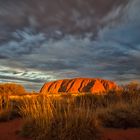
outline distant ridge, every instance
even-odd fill
[[[118,87],[116,83],[112,81],[96,78],[75,78],[73,79],[66,79],[60,80],[49,82],[44,84],[40,91],[40,93],[50,93],[54,94],[61,93],[74,93],[72,94],[79,93],[94,93],[92,94],[102,93],[108,91],[108,90],[117,89]]]

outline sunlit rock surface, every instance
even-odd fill
[[[100,79],[94,78],[76,78],[74,79],[67,79],[61,80],[45,83],[40,92],[43,93],[73,93],[101,93],[105,92],[109,90],[117,89],[118,88],[117,84],[111,81],[107,80]]]

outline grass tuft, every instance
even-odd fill
[[[84,140],[87,138],[90,140],[95,140],[99,138],[100,136],[100,128],[98,122],[98,121],[95,115],[92,111],[88,109],[84,110],[83,108],[77,107],[70,104],[66,104],[58,100],[53,100],[45,96],[33,99],[29,101],[25,100],[24,100],[22,105],[20,109],[21,109],[21,113],[23,117],[24,115],[25,121],[24,125],[22,129],[22,134],[25,136],[29,136],[34,138],[35,139],[44,140],[48,139],[49,140],[80,140]]]

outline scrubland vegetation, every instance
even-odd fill
[[[30,136],[36,139],[44,140],[48,139],[49,140],[76,140],[80,139],[81,140],[85,140],[87,137],[89,140],[93,140],[98,138],[100,133],[99,128],[98,119],[96,118],[96,114],[89,109],[91,108],[87,108],[77,107],[74,103],[74,99],[66,99],[68,100],[61,99],[57,99],[49,97],[42,95],[37,98],[24,100],[23,101],[20,108],[21,112],[21,114],[25,119],[25,123],[22,129],[22,134],[25,135]]]
[[[30,137],[37,140],[83,140],[87,139],[92,140],[99,140],[102,135],[102,128],[106,127],[119,128],[125,128],[123,129],[140,127],[140,84],[132,83],[122,87],[119,91],[110,91],[105,95],[100,95],[84,94],[76,96],[69,94],[65,94],[58,96],[51,96],[40,94],[37,96],[30,95],[29,97],[21,97],[18,99],[11,99],[5,95],[1,95],[0,106],[0,120],[5,120],[1,118],[7,118],[6,120],[17,117],[17,116],[22,118],[24,122],[20,134],[27,137]]]
[[[0,84],[0,94],[4,94],[13,95],[20,95],[25,93],[26,92],[23,86],[18,84],[7,83],[5,84]]]

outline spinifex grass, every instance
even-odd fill
[[[98,109],[98,117],[102,123],[104,125],[102,126],[108,127],[119,128],[123,128],[128,129],[126,128],[130,128],[134,127],[132,128],[140,127],[140,107],[139,109],[140,103],[140,99],[135,100],[134,102],[134,99],[131,103],[127,103],[123,101],[117,102],[116,104],[112,104],[106,108],[102,109],[104,108]]]
[[[12,111],[13,109],[8,95],[3,94],[3,95],[0,96],[0,121],[6,121],[11,119],[12,117]]]
[[[36,139],[43,140],[86,140],[84,139],[94,140],[98,138],[100,133],[99,129],[98,122],[95,115],[89,108],[85,109],[86,108],[77,107],[70,103],[66,104],[66,101],[65,104],[62,100],[52,99],[48,97],[43,95],[36,98],[29,99],[29,100],[25,99],[22,104],[20,108],[22,116],[25,118],[25,123],[22,129],[22,134],[27,135],[25,136],[30,136]]]

